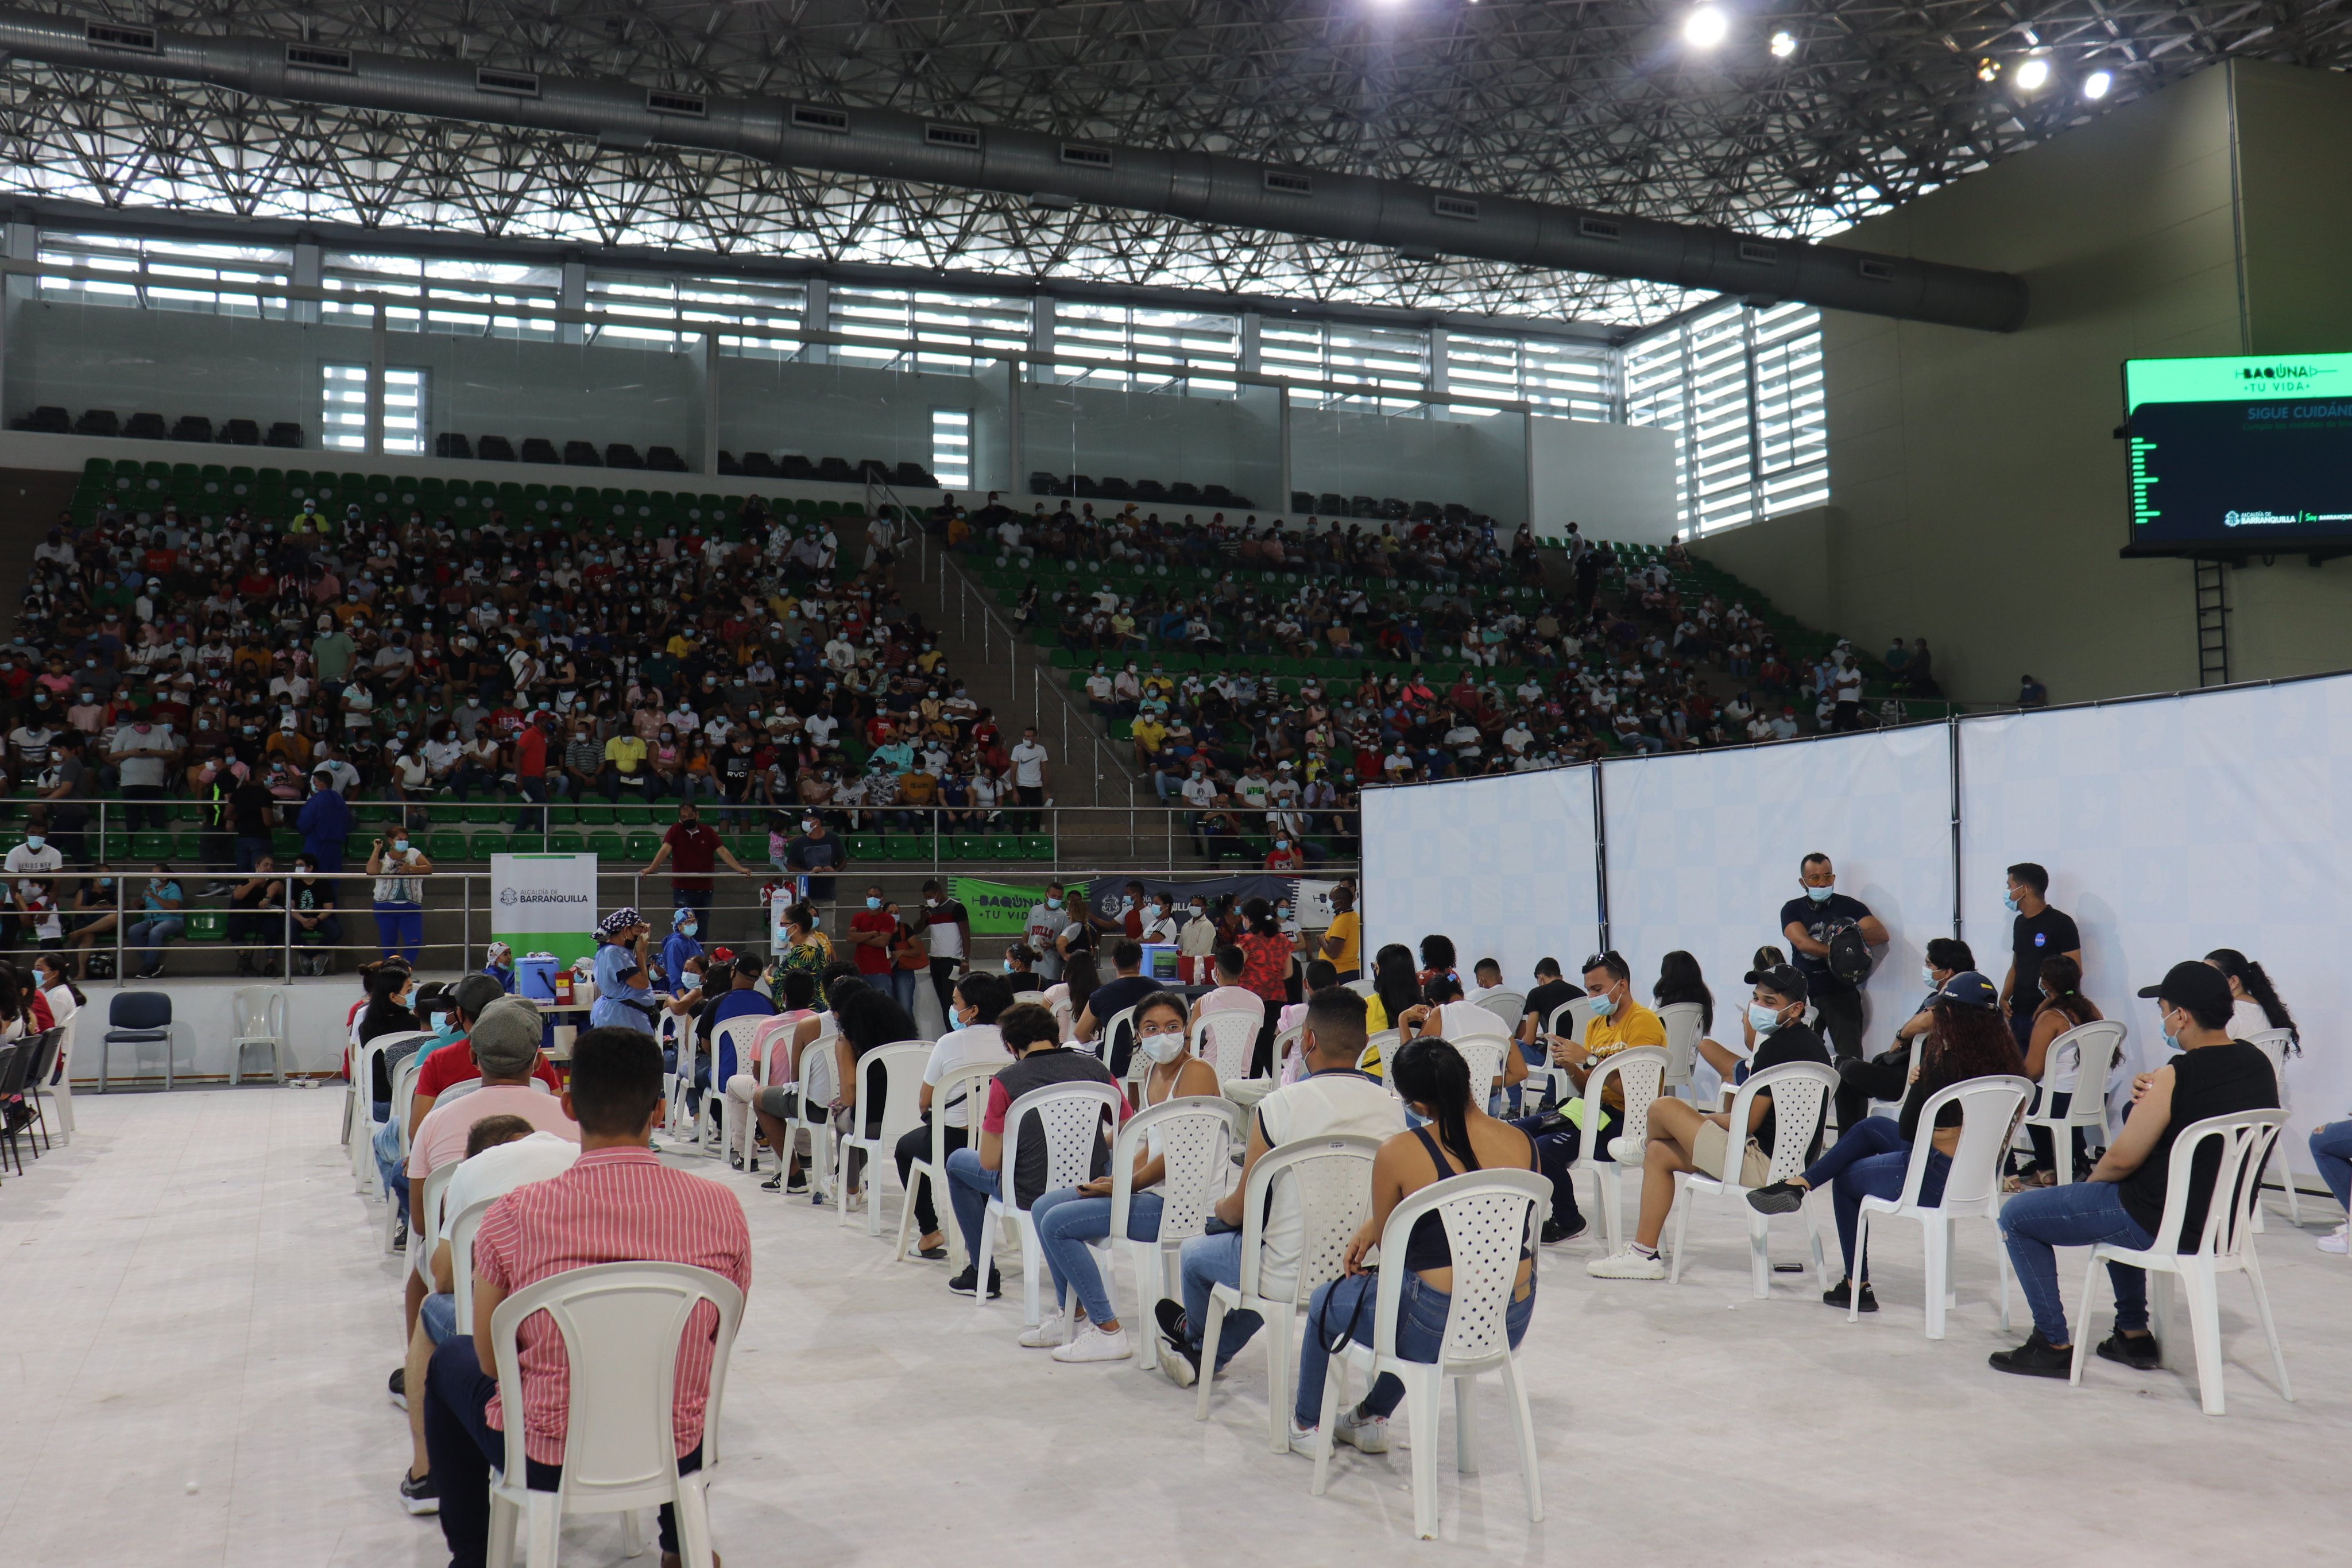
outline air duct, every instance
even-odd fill
[[[2012,275],[1518,200],[1197,152],[1130,148],[877,110],[761,98],[720,98],[628,83],[360,52],[325,45],[171,32],[148,26],[0,9],[0,51],[47,64],[223,86],[256,96],[564,132],[618,147],[668,143],[830,172],[1014,194],[1050,205],[1091,205],[1433,255],[1655,282],[1695,290],[1808,303],[1824,308],[1993,331],[2016,330],[2027,314],[2027,287]]]

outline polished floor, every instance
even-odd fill
[[[735,1564],[1461,1563],[2147,1563],[2342,1561],[2352,1518],[2343,1471],[2352,1429],[2352,1344],[2343,1328],[2352,1274],[2274,1213],[2261,1244],[2300,1402],[2280,1400],[2242,1285],[2224,1283],[2229,1414],[2201,1416],[2189,1377],[2093,1362],[2083,1387],[1995,1375],[1990,1228],[1964,1230],[1960,1305],[1943,1343],[1921,1335],[1916,1237],[1889,1236],[1876,1270],[1886,1310],[1850,1326],[1785,1274],[1769,1302],[1748,1296],[1743,1233],[1729,1214],[1696,1216],[1683,1284],[1591,1281],[1583,1243],[1551,1249],[1528,1346],[1549,1517],[1531,1526],[1497,1393],[1482,1402],[1486,1474],[1458,1479],[1442,1466],[1441,1540],[1414,1542],[1406,1458],[1341,1455],[1328,1497],[1308,1495],[1309,1462],[1265,1449],[1264,1358],[1248,1351],[1205,1426],[1192,1421],[1190,1397],[1133,1364],[1061,1367],[1013,1344],[1018,1306],[950,1298],[939,1265],[890,1262],[887,1243],[729,1174],[751,1216],[756,1273],[730,1380],[712,1507],[719,1551]],[[445,1562],[436,1525],[398,1507],[406,1427],[382,1391],[399,1348],[398,1263],[381,1252],[381,1211],[352,1192],[333,1089],[257,1088],[78,1099],[81,1135],[0,1186],[0,1287],[10,1308],[0,1481],[0,1561],[21,1564],[433,1565]],[[624,1562],[617,1527],[587,1521],[566,1531],[565,1562]],[[1777,1252],[1798,1257],[1799,1231],[1784,1220]],[[2063,1260],[2070,1302],[2082,1264]]]

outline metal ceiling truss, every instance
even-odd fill
[[[2352,61],[2352,0],[2263,4],[1834,0],[1748,7],[1726,0],[1730,37],[1702,54],[1679,37],[1686,4],[1549,0],[1106,0],[1087,5],[816,0],[804,4],[477,3],[473,0],[317,5],[212,0],[195,5],[86,5],[41,7],[63,16],[205,33],[239,33],[713,94],[759,94],[1020,127],[1072,138],[1190,149],[1727,227],[1759,235],[1819,238],[2228,57],[2340,68]],[[729,155],[252,98],[223,89],[142,78],[129,57],[121,73],[50,68],[17,58],[0,72],[0,189],[135,210],[160,206],[390,228],[915,267],[1633,326],[1657,321],[1694,301],[1675,287],[1483,262],[1407,258],[1389,250],[1094,208],[1045,210],[1022,198],[779,168]],[[2039,91],[2018,86],[2018,67],[2038,54],[2053,73]],[[2080,89],[2091,70],[2110,72],[2113,89],[2095,104]]]

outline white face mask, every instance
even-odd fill
[[[1174,1061],[1185,1049],[1185,1035],[1181,1030],[1162,1033],[1144,1035],[1139,1041],[1139,1048],[1156,1063],[1164,1065]]]
[[[1759,1003],[1750,1002],[1748,1009],[1749,1020],[1759,1034],[1769,1033],[1780,1025],[1779,1010]]]

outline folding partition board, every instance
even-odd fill
[[[1365,971],[1379,946],[1395,941],[1415,948],[1423,935],[1440,932],[1454,939],[1466,988],[1470,967],[1482,957],[1496,957],[1510,987],[1527,988],[1537,958],[1549,956],[1571,968],[1589,950],[1598,936],[1591,768],[1580,767],[1365,790],[1363,797]]]
[[[2315,1124],[2342,1117],[2352,1102],[2352,1071],[2337,1026],[2352,998],[2344,977],[2345,936],[2352,917],[2352,677],[2332,676],[2274,685],[1963,720],[1960,727],[1965,936],[1996,983],[2009,963],[2011,918],[2002,906],[2007,865],[2032,861],[2052,873],[2051,902],[2074,918],[2083,936],[2086,993],[2106,1016],[2127,1023],[2126,1062],[2130,1071],[2148,1071],[2167,1059],[2154,1005],[2133,995],[2175,963],[2232,946],[2263,965],[2303,1030],[2305,1053],[2288,1062],[2289,1139],[2299,1144]],[[2129,1077],[2120,1071],[2110,1092],[2115,1103],[2127,1098]],[[2297,1147],[2293,1167],[2307,1172],[2309,1154]]]
[[[1839,891],[1865,903],[1892,934],[1865,988],[1867,1037],[1875,1048],[1891,1042],[1892,1030],[1917,1006],[1925,942],[1951,933],[1953,891],[1948,729],[1925,726],[1804,742],[1609,761],[1601,764],[1611,941],[1633,967],[1635,994],[1646,999],[1664,953],[1684,948],[1697,957],[1717,1001],[1714,1037],[1737,1049],[1748,989],[1741,978],[1759,946],[1789,946],[1779,918],[1783,903],[1801,894],[1799,862],[1815,851],[1832,857]]]

